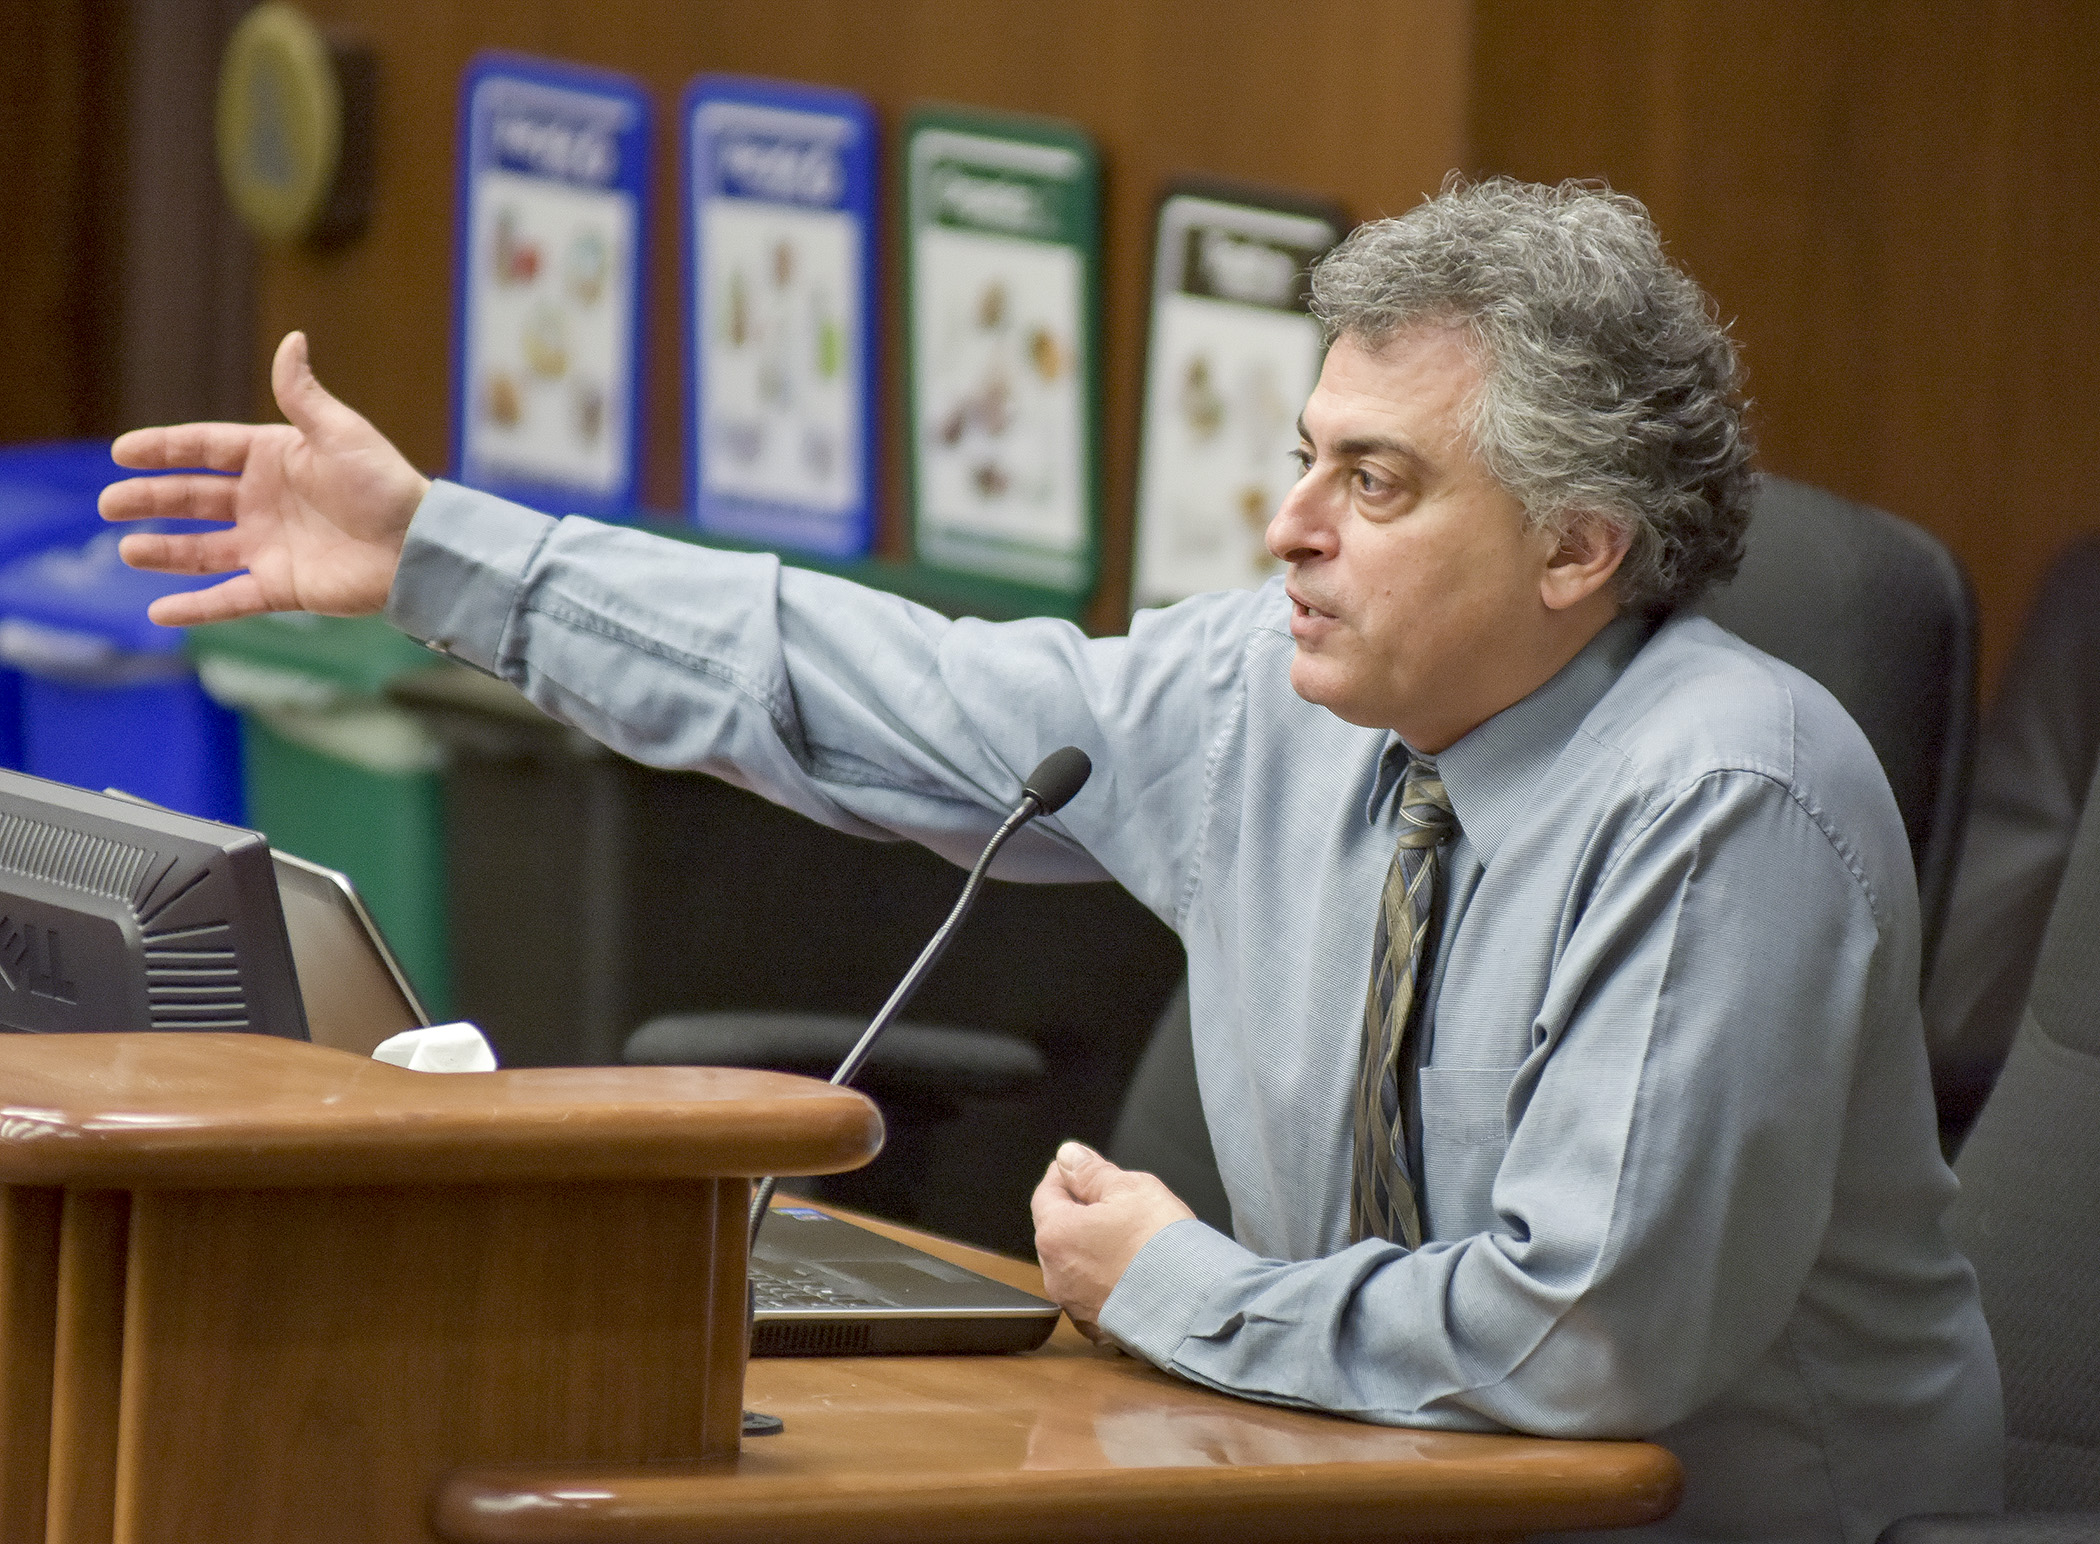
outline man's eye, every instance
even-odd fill
[[[1314,459],[1311,450],[1301,446],[1288,452],[1288,458],[1298,466],[1301,474],[1309,472]]]
[[[1369,468],[1359,467],[1352,474],[1360,491],[1370,495],[1382,491],[1384,484]]]

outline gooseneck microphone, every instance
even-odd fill
[[[984,848],[951,911],[828,1081],[835,1086],[849,1085],[866,1062],[880,1036],[910,1000],[922,982],[946,950],[960,924],[974,904],[991,862],[1010,837],[1030,820],[1060,810],[1085,784],[1092,772],[1090,759],[1079,748],[1067,746],[1046,757],[1023,782],[1023,794]],[[776,1178],[768,1176],[758,1185],[749,1216],[750,1242],[754,1247],[776,1186]]]

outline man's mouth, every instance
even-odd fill
[[[1286,585],[1286,594],[1292,605],[1291,630],[1295,638],[1303,641],[1317,634],[1336,621],[1335,615],[1310,601],[1301,592]]]
[[[1286,585],[1286,593],[1294,608],[1294,615],[1315,617],[1326,620],[1334,620],[1334,614],[1315,604],[1302,593],[1294,588]]]

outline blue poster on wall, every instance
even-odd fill
[[[876,123],[866,100],[845,91],[723,76],[703,76],[688,89],[685,104],[689,445],[689,484],[695,521],[704,531],[841,558],[866,555],[872,542],[876,491],[875,374]]]
[[[463,483],[561,512],[627,516],[636,505],[641,433],[642,308],[650,131],[648,99],[639,84],[619,75],[517,56],[484,53],[470,63],[462,89],[455,244],[453,466]]]

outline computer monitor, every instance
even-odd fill
[[[47,1033],[178,1030],[243,1031],[307,1039],[308,1030],[269,846],[257,833],[10,771],[0,769],[0,1029]]]

